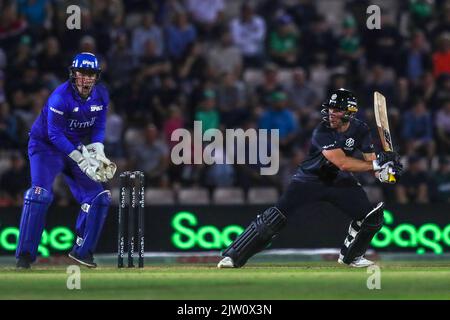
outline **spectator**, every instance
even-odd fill
[[[6,102],[6,98],[5,83],[5,74],[0,68],[0,103],[2,103]]]
[[[310,64],[314,62],[317,54],[324,54],[324,61],[327,66],[335,65],[335,54],[337,47],[337,41],[325,17],[321,15],[316,15],[308,29],[304,32],[304,36],[301,44],[304,49],[305,47],[304,55],[302,58],[304,64]]]
[[[11,60],[11,64],[7,67],[7,71],[9,74],[17,76],[22,74],[27,66],[28,66],[31,60],[33,60],[31,38],[28,34],[21,37],[17,47],[13,54],[13,58]],[[17,86],[17,82],[13,80],[13,86]],[[15,80],[17,79],[12,78]]]
[[[132,72],[135,67],[136,60],[131,51],[128,47],[128,41],[126,33],[119,33],[116,38],[112,48],[108,55],[108,77],[109,77],[112,89],[117,89],[122,87],[129,82],[132,75]]]
[[[343,22],[343,26],[342,33],[338,40],[338,44],[339,48],[338,51],[341,64],[346,65],[349,72],[353,72],[356,74],[359,70],[360,66],[364,63],[364,55],[363,57],[364,50],[362,46],[361,40],[358,34],[356,22],[352,16],[348,16]]]
[[[434,52],[432,56],[433,64],[433,74],[437,79],[441,74],[445,73],[450,74],[450,33],[443,33],[438,39],[438,49]]]
[[[280,151],[288,155],[293,145],[294,140],[299,131],[299,127],[296,119],[293,113],[287,109],[287,96],[284,92],[280,91],[272,94],[271,97],[271,108],[262,114],[259,120],[259,129],[265,129],[269,130],[274,129],[279,129],[279,139]]]
[[[434,190],[435,194],[433,200],[441,202],[445,202],[450,203],[450,160],[448,156],[442,156],[439,160],[439,167],[437,171],[433,175],[431,181],[432,181],[431,185],[434,186]]]
[[[20,14],[25,17],[29,25],[33,30],[38,29],[39,31],[43,31],[40,29],[50,29],[53,12],[50,0],[18,0]]]
[[[438,147],[440,153],[443,154],[448,153],[450,149],[450,100],[447,100],[443,105],[441,109],[437,113],[435,119],[436,131]]]
[[[0,70],[2,70],[6,67],[7,63],[7,57],[5,52],[1,47],[0,49]]]
[[[0,42],[3,48],[9,56],[14,50],[16,45],[28,27],[26,20],[19,16],[17,9],[17,5],[13,0],[8,2],[4,2],[2,10],[0,12]]]
[[[269,38],[269,52],[272,59],[277,64],[281,67],[294,67],[297,63],[297,59],[299,43],[299,37],[298,32],[293,22],[293,19],[288,15],[281,15],[277,20],[276,29],[270,33]]]
[[[211,129],[218,129],[220,124],[220,117],[219,113],[216,109],[216,93],[212,90],[205,90],[203,94],[203,99],[201,100],[200,105],[195,115],[195,120],[201,121],[202,125],[202,133],[204,134],[206,130]]]
[[[20,206],[22,202],[23,197],[23,193],[27,190],[30,181],[29,172],[27,168],[27,164],[24,159],[22,155],[18,152],[11,153],[10,160],[11,165],[9,170],[4,172],[0,178],[0,183],[1,189],[6,190],[8,196],[12,202],[12,204],[16,206]]]
[[[223,19],[223,12],[225,8],[224,0],[186,0],[186,7],[198,29],[200,36],[205,37],[208,39],[213,39],[213,35],[217,35],[219,27]]]
[[[203,46],[201,42],[195,41],[189,45],[186,51],[186,54],[176,66],[177,70],[177,74],[180,81],[185,88],[185,89],[189,94],[192,90],[192,87],[196,85],[200,81],[204,80],[207,75],[205,74],[209,71],[206,59],[203,52]]]
[[[146,43],[150,41],[155,45],[155,52],[156,56],[162,56],[164,52],[164,43],[163,34],[161,28],[155,23],[153,13],[145,13],[142,17],[141,25],[135,29],[134,29],[132,37],[132,51],[135,56],[139,58],[145,54],[146,48]]]
[[[18,134],[18,121],[16,117],[10,113],[9,106],[6,101],[0,101],[0,143],[1,149],[16,149],[19,147],[17,138]]]
[[[395,96],[394,91],[395,85],[392,80],[388,73],[386,68],[380,64],[377,64],[373,66],[368,78],[368,82],[364,88],[364,96],[363,96],[365,104],[369,105],[373,103],[373,92],[377,91],[382,92],[385,97],[387,101],[393,101]]]
[[[213,164],[205,166],[203,172],[203,184],[211,189],[219,187],[230,187],[234,185],[235,171],[233,165],[228,163],[226,151],[224,150],[223,146],[219,146],[215,148],[210,157],[209,153],[206,153],[206,157],[205,162],[209,163],[214,162]]]
[[[426,173],[424,169],[424,162],[419,156],[413,155],[408,158],[408,169],[403,175],[399,182],[396,185],[395,191],[396,197],[396,201],[402,204],[413,203],[428,203],[429,199],[428,180]]]
[[[437,80],[437,84],[432,93],[432,95],[430,99],[431,111],[435,111],[441,106],[448,100],[450,100],[450,73],[445,73],[440,76]]]
[[[169,157],[167,145],[158,137],[159,133],[157,127],[153,124],[149,124],[145,129],[145,141],[143,145],[137,145],[131,155],[131,167],[141,167],[145,174],[146,184],[150,187],[162,187],[167,186],[167,172],[169,161]]]
[[[312,88],[307,78],[307,74],[303,68],[295,68],[292,74],[293,79],[292,84],[288,89],[287,92],[289,96],[290,103],[293,111],[297,113],[297,117],[306,121],[307,121],[314,112],[317,112],[316,108],[319,104],[320,100],[315,92]]]
[[[163,57],[157,55],[155,42],[151,41],[147,41],[145,45],[145,50],[144,54],[140,57],[140,67],[138,77],[139,81],[144,81],[146,87],[153,91],[153,90],[159,86],[160,82],[160,77],[165,74],[171,71],[172,66],[169,60]]]
[[[234,44],[240,49],[243,55],[244,65],[246,67],[261,67],[264,62],[264,44],[266,33],[266,25],[264,19],[254,13],[252,6],[247,3],[244,3],[241,8],[241,12],[240,17],[233,19],[230,24],[230,29]]]
[[[114,103],[110,103],[108,107],[108,111],[106,124],[104,146],[105,144],[105,154],[114,159],[119,159],[124,157],[124,151],[122,145],[123,142],[122,139],[124,128],[124,122],[121,116],[119,116],[115,111]]]
[[[63,68],[65,61],[63,54],[61,52],[58,40],[55,36],[51,36],[46,39],[45,44],[44,50],[38,55],[37,60],[38,65],[40,70],[45,73],[50,73],[57,77],[61,81],[65,80],[67,76],[67,69]]]
[[[220,80],[220,84],[217,90],[217,103],[222,124],[227,128],[232,128],[241,125],[244,120],[248,117],[249,113],[247,109],[247,97],[245,85],[235,77],[234,73],[224,73]]]
[[[412,110],[405,113],[403,117],[403,127],[402,138],[405,139],[406,147],[406,153],[409,157],[418,152],[423,152],[423,150],[430,160],[433,158],[435,151],[435,143],[433,140],[433,126],[431,114],[427,109],[423,100],[419,99],[414,102]]]
[[[404,49],[400,56],[400,58],[397,70],[398,70],[398,74],[407,78],[414,84],[417,84],[419,80],[425,72],[427,70],[431,68],[431,62],[429,58],[429,46],[426,40],[424,33],[421,31],[416,31],[413,35],[408,47]]]
[[[173,150],[171,149],[178,143],[177,141],[173,141],[171,140],[172,134],[175,130],[182,128],[184,128],[184,121],[183,114],[180,108],[176,105],[171,105],[169,108],[169,114],[166,120],[164,121],[163,126],[163,132],[166,140],[166,144],[169,146],[169,150]]]
[[[385,67],[390,67],[395,68],[398,60],[400,51],[402,38],[394,22],[393,13],[382,14],[380,23],[382,28],[373,30],[367,29],[364,35],[365,45],[367,52],[367,57],[370,64],[380,64]]]
[[[194,42],[197,37],[197,33],[195,27],[191,24],[190,24],[187,16],[185,12],[180,12],[176,14],[174,23],[168,26],[166,31],[167,43],[167,49],[169,57],[175,61],[179,61],[185,54],[190,44]]]
[[[253,95],[253,103],[255,107],[260,108],[265,108],[271,104],[271,97],[274,92],[282,91],[283,88],[279,81],[278,76],[278,67],[272,63],[267,63],[264,69],[264,76],[263,83],[257,86]]]
[[[220,39],[220,43],[209,50],[208,56],[208,60],[209,66],[216,76],[224,73],[228,73],[233,72],[236,77],[238,77],[241,75],[243,64],[243,60],[241,52],[237,47],[233,45],[233,41],[230,34],[229,30],[225,30],[222,34]]]
[[[166,74],[161,76],[160,80],[161,84],[155,91],[152,97],[153,118],[157,124],[162,124],[167,114],[168,109],[170,105],[180,103],[181,97],[180,91],[177,84],[173,78],[168,74]]]

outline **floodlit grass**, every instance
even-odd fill
[[[141,269],[126,269],[106,268],[88,269],[81,267],[80,290],[71,290],[67,289],[68,274],[65,266],[51,267],[42,267],[36,266],[31,270],[17,271],[12,268],[0,268],[0,299],[161,299],[165,300],[206,299],[271,299],[275,300],[310,299],[450,299],[450,262],[413,263],[388,262],[380,263],[381,277],[381,290],[368,290],[367,285],[368,277],[372,275],[365,269],[356,269],[326,262],[309,262],[303,263],[269,264],[251,264],[241,269],[217,269],[215,265],[163,266],[152,266]]]

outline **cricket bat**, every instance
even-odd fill
[[[374,95],[374,112],[378,131],[384,151],[393,151],[393,145],[388,123],[387,110],[386,100],[384,96],[375,90]],[[390,173],[389,176],[389,182],[393,183],[397,182],[396,181],[395,175]]]

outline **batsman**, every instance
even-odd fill
[[[299,166],[288,187],[277,203],[260,214],[237,238],[222,254],[224,258],[218,263],[218,268],[238,268],[244,266],[248,259],[265,248],[282,229],[288,218],[304,205],[321,201],[330,203],[352,218],[345,240],[340,251],[338,262],[353,267],[366,267],[375,263],[363,257],[374,235],[383,227],[383,203],[372,206],[363,188],[353,175],[352,172],[373,172],[381,183],[395,183],[402,173],[402,166],[399,161],[399,155],[392,151],[382,151],[376,155],[368,125],[354,117],[359,107],[356,97],[349,91],[342,88],[333,92],[329,100],[322,104],[323,121],[314,129],[308,156]],[[363,159],[352,157],[358,149],[362,153]]]
[[[81,264],[93,268],[97,267],[93,255],[107,215],[111,197],[109,190],[104,190],[102,183],[112,179],[116,170],[116,165],[105,156],[103,144],[109,96],[106,88],[98,83],[102,71],[95,55],[84,52],[76,55],[69,70],[69,80],[58,86],[50,96],[31,128],[28,147],[31,172],[31,188],[25,192],[24,201],[20,224],[20,230],[16,255],[18,268],[28,269],[36,259],[37,251],[43,232],[47,211],[53,199],[52,185],[57,175],[62,173],[74,197],[79,203],[81,207],[76,223],[77,238],[69,257]]]

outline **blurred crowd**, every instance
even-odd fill
[[[373,200],[396,201],[400,203],[450,201],[450,0],[365,1],[303,0],[255,1],[233,0],[67,0],[0,0],[0,206],[20,205],[23,192],[30,184],[26,150],[29,129],[52,91],[68,78],[68,67],[77,52],[93,52],[99,57],[103,71],[101,80],[109,90],[111,98],[105,140],[106,154],[119,164],[119,171],[140,169],[145,172],[148,187],[173,189],[195,187],[214,188],[268,186],[282,192],[299,163],[307,153],[313,128],[321,121],[320,105],[332,90],[343,87],[353,91],[359,99],[358,117],[372,126],[376,148],[380,151],[373,113],[373,91],[380,91],[387,97],[391,130],[396,150],[403,156],[406,172],[396,186],[382,186],[369,174],[359,175]],[[171,141],[171,133],[178,128],[192,129],[194,120],[201,121],[203,130],[233,128],[280,129],[280,172],[274,176],[260,176],[258,165],[174,165],[170,160],[170,152],[176,142]],[[381,6],[381,29],[368,30],[366,9],[371,3]],[[81,8],[81,29],[68,30],[66,23],[71,13],[67,13],[68,6],[76,4]],[[66,205],[74,202],[62,179],[57,179],[54,192],[59,205]],[[109,187],[117,188],[114,179]]]

